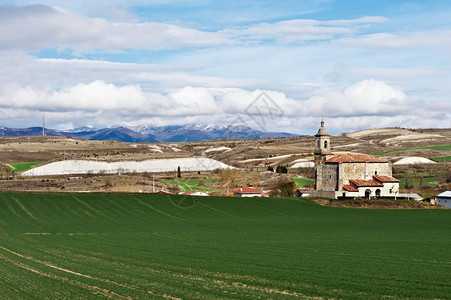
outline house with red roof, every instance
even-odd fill
[[[372,155],[348,153],[335,155],[330,152],[330,136],[324,126],[323,120],[320,128],[315,136],[316,141],[314,154],[315,168],[315,189],[311,194],[312,196],[332,198],[345,197],[364,197],[368,198],[391,197],[396,197],[399,193],[399,182],[396,178],[392,177],[392,167],[389,161]]]
[[[259,190],[251,187],[244,187],[234,190],[233,191],[233,196],[238,197],[262,197],[262,191]]]

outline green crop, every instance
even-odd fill
[[[323,207],[304,199],[288,198],[189,197],[139,194],[40,194],[0,193],[0,295],[5,299],[42,298],[111,298],[115,299],[132,298],[236,299],[245,298],[330,298],[351,299],[412,298],[449,299],[451,288],[451,211],[443,209],[431,210],[373,210]]]
[[[424,146],[408,148],[396,149],[389,150],[381,152],[375,153],[373,154],[376,155],[382,155],[393,152],[399,152],[408,150],[425,149],[430,149],[440,151],[450,151],[451,149],[451,145],[433,145],[431,146]]]
[[[10,163],[10,164],[14,169],[14,171],[18,173],[26,171],[34,167],[39,164],[41,163],[39,162],[24,162],[22,163]]]
[[[305,178],[293,177],[295,178],[291,178],[296,184],[296,185],[301,187],[308,186],[313,186],[314,184],[314,180],[309,179]]]

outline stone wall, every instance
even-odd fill
[[[338,178],[338,171],[339,165],[337,164],[326,164],[323,166],[322,175],[322,190],[327,191],[333,191],[337,190]]]

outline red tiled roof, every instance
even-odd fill
[[[344,184],[343,189],[351,192],[358,192],[358,189],[351,185],[345,185]]]
[[[374,187],[383,187],[383,185],[381,182],[374,180],[349,180],[351,184],[352,184],[357,187],[369,187],[373,186]]]
[[[373,178],[380,182],[384,183],[385,182],[399,182],[399,180],[393,177],[389,176],[374,175]]]
[[[257,193],[259,194],[263,193],[259,190],[255,189],[251,187],[242,187],[244,188],[240,188],[233,191],[233,193],[239,193],[244,194],[248,193],[255,194]]]
[[[387,162],[387,161],[381,158],[375,156],[363,154],[339,154],[341,155],[336,155],[326,160],[326,163],[338,163],[357,162]]]

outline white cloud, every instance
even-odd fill
[[[85,125],[104,126],[146,122],[156,125],[161,125],[195,123],[225,125],[239,121],[245,125],[264,130],[281,130],[295,132],[301,132],[307,128],[316,127],[317,120],[324,116],[335,130],[368,128],[388,126],[402,126],[412,127],[416,124],[443,124],[449,121],[450,114],[446,112],[447,108],[432,102],[419,108],[418,102],[408,98],[404,92],[383,82],[370,79],[358,82],[338,92],[326,91],[324,95],[320,95],[304,100],[291,99],[280,91],[262,90],[249,91],[236,88],[223,88],[185,87],[171,93],[154,93],[143,91],[139,85],[131,85],[119,86],[101,81],[95,81],[85,84],[77,84],[56,90],[6,85],[0,86],[0,114],[7,120],[21,120],[29,118],[39,125],[40,117],[38,111],[49,111],[48,118],[56,128],[65,128],[70,125],[77,126]],[[265,102],[258,100],[263,91],[266,98]]]
[[[407,101],[407,98],[404,92],[394,88],[383,82],[371,79],[358,82],[348,87],[341,92],[333,92],[326,95],[312,97],[305,102],[304,112],[317,115],[323,115],[332,117],[366,115],[397,115],[402,114],[411,108]]]
[[[451,30],[433,30],[429,31],[422,31],[406,32],[388,33],[384,32],[369,34],[351,38],[347,37],[340,39],[338,42],[349,45],[361,46],[373,48],[388,48],[395,49],[399,48],[410,49],[422,49],[427,48],[437,50],[443,50],[447,51],[451,46]]]
[[[151,22],[143,23],[129,23],[109,22],[105,19],[95,18],[89,18],[71,13],[60,8],[43,5],[28,5],[19,7],[4,5],[0,7],[0,49],[21,49],[27,51],[35,51],[46,48],[70,49],[81,52],[92,52],[98,49],[107,49],[111,51],[118,51],[122,49],[161,49],[187,47],[212,46],[227,43],[227,40],[216,34],[169,24]]]
[[[289,43],[306,41],[327,40],[332,39],[338,36],[347,36],[358,32],[364,26],[375,23],[385,22],[388,19],[381,17],[366,17],[358,19],[322,21],[307,19],[299,19],[282,21],[274,23],[263,23],[250,26],[245,28],[233,29],[228,29],[221,31],[232,38],[247,41],[254,41],[271,39],[285,43]]]
[[[11,49],[29,51],[37,51],[48,48],[62,49],[69,49],[77,53],[92,53],[99,50],[108,51],[121,51],[125,49],[169,49],[189,47],[209,47],[221,45],[243,44],[252,41],[265,41],[269,39],[284,43],[295,43],[305,41],[328,40],[336,37],[355,33],[365,26],[386,21],[383,17],[366,17],[358,19],[323,21],[299,19],[282,21],[273,23],[264,23],[238,28],[220,30],[216,32],[203,31],[187,27],[164,23],[150,22],[113,22],[100,18],[91,18],[75,14],[58,7],[36,4],[17,7],[9,5],[0,5],[0,49]],[[111,13],[121,14],[120,11]]]

